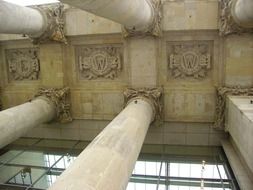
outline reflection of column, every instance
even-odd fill
[[[96,15],[101,16],[105,18],[110,19],[121,24],[126,28],[128,33],[133,33],[137,32],[146,33],[151,33],[154,35],[159,35],[160,31],[160,25],[159,27],[161,16],[159,12],[161,1],[159,0],[112,0],[114,1],[108,0],[82,0],[84,1],[76,0],[60,0],[63,2],[68,4],[79,8],[95,14]]]
[[[58,120],[63,122],[71,120],[70,115],[69,109],[70,109],[69,105],[67,102],[67,98],[69,91],[68,87],[61,89],[41,89],[35,99],[34,99],[29,102],[23,104],[0,112],[0,148],[12,142],[20,137],[26,133],[30,129],[39,125],[43,123],[48,122],[57,117]]]
[[[90,144],[78,157],[74,162],[57,180],[49,189],[54,190],[70,189],[77,190],[125,190],[141,148],[149,126],[154,119],[156,114],[161,111],[159,101],[161,93],[158,89],[146,89],[144,90],[129,90],[125,92],[125,96],[128,101],[127,105],[125,108]]]
[[[253,1],[251,0],[223,0],[221,1],[220,20],[220,24],[219,28],[221,36],[222,35],[226,35],[236,33],[253,32]]]
[[[10,3],[0,0],[0,33],[15,34],[27,34],[37,42],[42,42],[48,39],[58,41],[65,41],[63,30],[62,13],[62,6],[57,5],[58,7],[46,9],[35,9],[21,6]]]

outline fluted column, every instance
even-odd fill
[[[55,118],[62,122],[71,120],[69,113],[69,105],[67,102],[67,96],[69,92],[69,88],[64,88],[62,89],[41,89],[34,99],[29,102],[23,104],[0,112],[0,148],[1,148],[10,143],[14,141],[26,133],[28,130],[41,124],[52,120]]]
[[[13,34],[25,34],[35,40],[35,43],[40,43],[49,39],[50,40],[61,41],[65,42],[66,40],[64,36],[63,30],[62,11],[62,6],[57,5],[54,9],[49,9],[45,8],[37,9],[26,7],[21,6],[0,0],[0,33]]]
[[[160,34],[160,20],[161,15],[159,11],[161,3],[161,1],[159,0],[102,0],[60,0],[60,1],[92,13],[99,16],[112,20],[121,24],[126,28],[125,35],[130,35],[136,33],[150,33],[156,36]]]
[[[130,89],[124,93],[128,104],[120,113],[90,144],[77,158],[74,162],[57,180],[49,189],[52,190],[61,190],[63,189],[72,190],[125,190],[126,188],[134,166],[139,154],[149,126],[161,109],[159,102],[161,91],[157,89],[146,89],[138,90]]]
[[[221,3],[220,8],[220,22],[219,26],[220,34],[224,36],[225,35],[232,34],[249,33],[253,33],[253,1],[251,0],[221,0],[220,3]]]

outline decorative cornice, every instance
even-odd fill
[[[64,123],[72,121],[72,119],[70,111],[70,101],[69,103],[70,89],[66,87],[64,88],[50,88],[48,89],[44,88],[40,88],[38,92],[35,96],[35,98],[40,96],[45,97],[52,103],[55,105],[57,121]]]
[[[47,23],[47,25],[44,33],[40,36],[35,38],[31,36],[29,36],[32,40],[34,44],[40,44],[49,41],[53,41],[62,42],[66,44],[67,44],[67,41],[64,32],[64,21],[63,17],[64,9],[64,5],[60,3],[57,4],[55,5],[56,4],[50,5],[33,7],[35,8],[41,12],[44,16]]]
[[[128,105],[128,103],[129,103],[137,99],[143,99],[149,102],[152,106],[154,114],[154,116],[153,120],[156,119],[160,119],[162,116],[162,107],[161,103],[162,89],[160,88],[141,88],[137,89],[129,88],[125,90],[124,93],[125,104]]]
[[[152,24],[149,26],[143,31],[137,31],[133,29],[128,29],[124,27],[122,27],[122,33],[124,37],[139,36],[151,35],[154,36],[161,36],[162,32],[161,26],[162,14],[162,4],[161,0],[146,0],[148,4],[152,7],[154,15],[153,18]]]
[[[233,6],[235,5],[236,0],[220,0],[220,17],[219,28],[219,32],[221,36],[224,36],[232,34],[253,33],[253,29],[245,28],[242,27],[237,24],[234,19],[232,13]]]
[[[243,88],[238,86],[236,87],[219,87],[217,90],[217,95],[216,106],[215,117],[214,128],[220,129],[224,129],[225,127],[225,114],[226,102],[226,98],[228,95],[239,96],[249,96],[253,95],[253,87],[247,88]]]

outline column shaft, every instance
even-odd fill
[[[154,11],[151,4],[148,0],[112,0],[114,1],[108,0],[60,0],[63,2],[79,8],[95,14],[96,15],[109,19],[110,19],[123,25],[128,29],[134,29],[137,31],[141,31],[146,29],[152,24],[154,17]]]
[[[232,7],[232,15],[236,23],[241,26],[247,28],[252,28],[253,26],[253,1],[251,0],[236,0]]]
[[[155,113],[154,113],[152,105],[145,100],[139,99],[132,100],[123,111],[105,128],[77,158],[73,164],[65,171],[49,189],[52,190],[60,190],[64,189],[73,190],[125,190],[127,186],[129,178],[131,174],[138,156],[149,126]]]
[[[23,135],[29,130],[33,127],[45,122],[48,122],[54,118],[56,113],[55,112],[55,106],[46,99],[41,97],[42,98],[37,98],[34,100],[30,102],[14,107],[0,112],[0,148],[1,148],[17,139]]]
[[[0,0],[0,33],[17,34],[27,34],[33,37],[38,37],[46,30],[47,24],[46,17],[38,10],[27,7],[24,7],[10,3]]]

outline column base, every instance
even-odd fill
[[[149,35],[158,37],[162,35],[161,23],[162,15],[162,5],[161,0],[146,0],[150,5],[152,7],[154,14],[152,24],[145,29],[146,30],[141,31],[137,31],[133,29],[129,29],[124,27],[123,25],[122,30],[123,37],[141,36]]]

